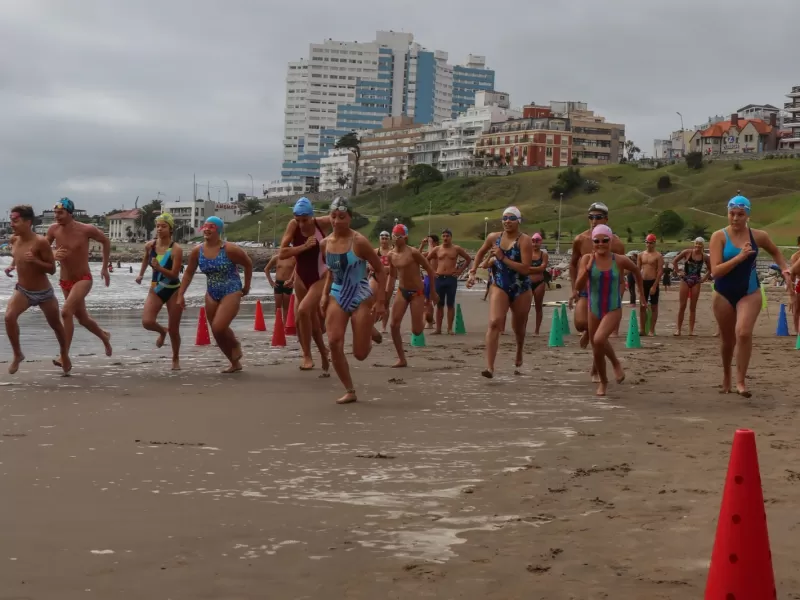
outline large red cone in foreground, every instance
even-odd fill
[[[295,294],[291,295],[287,318],[285,324],[285,335],[296,335],[295,310]]]
[[[210,336],[204,307],[201,306],[198,320],[195,345],[199,346],[210,345]]]
[[[768,536],[768,532],[754,432],[750,430],[737,430],[734,437],[705,594],[705,600],[773,600],[777,597]]]
[[[282,315],[282,308],[278,308],[276,312],[276,316],[271,343],[271,347],[282,347],[286,346],[286,340]]]
[[[261,302],[260,300],[257,300],[255,315],[254,331],[266,331],[266,326],[263,314]]]

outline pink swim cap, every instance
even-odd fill
[[[592,233],[593,238],[599,235],[605,235],[609,237],[613,235],[611,228],[606,225],[602,224],[593,228]]]
[[[537,232],[532,235],[532,239],[538,240],[542,240],[542,238],[541,234]]]

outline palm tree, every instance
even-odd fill
[[[358,174],[361,154],[360,147],[360,141],[357,132],[350,132],[341,137],[335,144],[335,149],[345,149],[350,151],[354,156],[355,160],[353,174],[352,196],[357,196]]]

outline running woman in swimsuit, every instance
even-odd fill
[[[420,268],[424,270],[430,278],[434,277],[433,268],[424,256],[419,250],[408,245],[408,230],[405,225],[396,224],[391,232],[395,242],[394,250],[389,254],[390,272],[389,276],[390,280],[399,279],[399,287],[392,308],[391,321],[391,331],[392,337],[399,360],[392,366],[396,368],[407,367],[400,327],[409,305],[411,309],[412,333],[419,336],[424,330],[424,285],[420,272]],[[434,302],[439,300],[434,288],[430,293]]]
[[[180,325],[183,309],[177,302],[177,293],[180,286],[179,274],[182,263],[182,247],[172,240],[174,221],[171,213],[162,213],[156,220],[156,239],[147,242],[139,274],[135,281],[140,285],[148,265],[152,270],[152,276],[150,290],[145,301],[142,318],[142,326],[147,330],[158,333],[156,348],[162,348],[169,333],[172,349],[172,370],[180,370],[179,354],[181,341],[180,332]],[[165,328],[157,322],[157,317],[165,304],[168,314],[168,327]]]
[[[596,396],[606,396],[608,384],[606,358],[610,360],[618,384],[625,380],[625,373],[611,345],[609,338],[619,325],[622,315],[622,295],[621,280],[624,271],[632,272],[635,277],[642,311],[646,309],[648,302],[643,290],[643,279],[639,268],[625,254],[617,254],[611,251],[613,236],[612,230],[606,225],[597,225],[592,231],[593,252],[583,255],[579,263],[579,271],[573,289],[573,299],[577,301],[581,290],[588,290],[588,329],[593,351],[593,361],[598,377]]]
[[[278,254],[274,254],[265,267],[264,272],[268,281],[274,292],[275,308],[276,319],[279,310],[282,310],[282,315],[284,322],[287,315],[294,284],[296,261],[294,257],[286,259],[281,259]],[[274,267],[276,280],[272,279],[271,272]]]
[[[796,276],[795,279],[795,297],[793,309],[793,320],[796,335],[800,335],[800,276]],[[800,259],[800,251],[793,254],[790,258],[789,263],[793,269]],[[797,245],[800,246],[800,236],[797,239]],[[795,272],[795,274],[800,275],[799,273]]]
[[[320,300],[322,295],[326,270],[320,251],[320,243],[331,230],[331,220],[329,216],[315,218],[311,202],[303,196],[295,204],[293,210],[294,217],[288,224],[281,242],[279,258],[286,259],[294,257],[296,261],[295,273],[296,315],[298,338],[303,354],[300,370],[312,370],[314,365],[311,353],[311,341],[313,337],[321,355],[323,376],[327,375],[329,366],[328,353],[325,347],[320,314]]]
[[[219,347],[231,364],[222,373],[234,373],[242,370],[241,360],[243,353],[239,342],[230,326],[239,311],[241,299],[249,293],[253,271],[252,262],[248,254],[235,244],[228,244],[220,239],[225,225],[219,217],[213,216],[207,218],[201,229],[205,242],[193,248],[179,289],[177,302],[181,307],[185,307],[184,295],[198,268],[207,277],[207,291],[205,295],[205,308],[207,320],[211,327],[211,331]],[[242,284],[238,270],[239,265],[244,268],[244,284]]]
[[[32,207],[28,205],[20,205],[12,208],[10,212],[10,223],[14,233],[14,243],[12,247],[12,259],[18,270],[18,282],[6,308],[5,317],[6,332],[14,355],[8,370],[9,374],[14,374],[25,359],[20,346],[18,317],[30,307],[39,306],[49,325],[54,332],[60,348],[60,364],[64,375],[68,375],[72,366],[68,354],[68,346],[64,329],[60,318],[58,302],[47,275],[55,273],[55,261],[52,250],[45,237],[36,234],[33,229],[35,215]]]
[[[753,394],[747,389],[746,376],[752,352],[752,337],[754,326],[762,306],[761,290],[756,271],[756,262],[760,247],[765,249],[780,267],[792,303],[794,299],[794,289],[791,284],[791,274],[784,256],[764,231],[751,229],[748,224],[751,210],[750,200],[738,194],[727,203],[729,226],[715,232],[710,239],[710,262],[715,284],[712,306],[720,330],[723,377],[721,393],[732,393],[731,365],[735,349],[737,366],[736,389],[738,394],[748,398]]]
[[[385,311],[382,318],[382,333],[386,333],[389,317],[389,308],[394,290],[395,283],[395,279],[390,276],[389,255],[392,250],[391,237],[389,231],[381,231],[379,238],[379,247],[375,249],[376,253],[380,259],[385,271],[387,274],[387,287],[385,297]],[[374,295],[377,285],[377,279],[374,271],[368,267],[370,287]]]
[[[486,335],[486,358],[487,368],[481,372],[485,378],[493,378],[500,335],[504,328],[506,316],[510,308],[512,312],[512,327],[517,343],[515,363],[516,368],[522,367],[523,352],[527,321],[532,299],[530,272],[532,257],[532,245],[530,237],[519,230],[522,219],[519,209],[513,206],[507,208],[503,213],[502,219],[504,231],[489,234],[475,257],[474,266],[469,272],[467,288],[474,286],[477,267],[487,252],[493,251],[496,263],[496,272],[489,298],[489,324]]]
[[[367,238],[351,229],[351,210],[347,201],[341,197],[336,197],[331,205],[330,221],[334,231],[322,241],[320,248],[328,267],[320,306],[326,318],[326,327],[331,353],[331,362],[346,392],[336,403],[343,404],[357,401],[357,397],[344,351],[344,340],[348,321],[351,325],[353,354],[357,361],[364,361],[371,352],[371,341],[378,332],[373,328],[377,317],[381,317],[385,309],[384,296],[386,289],[386,273],[379,258]],[[371,265],[378,278],[378,283],[374,297],[370,288],[367,275],[367,264]]]
[[[84,300],[92,288],[93,281],[89,265],[89,241],[93,240],[102,244],[102,259],[101,276],[106,287],[110,284],[108,268],[111,244],[107,236],[95,226],[78,222],[73,218],[74,204],[69,198],[62,198],[53,207],[56,222],[49,227],[46,236],[48,243],[56,245],[55,260],[60,261],[60,286],[65,299],[61,311],[67,342],[67,351],[70,348],[74,332],[74,319],[103,342],[106,356],[112,356],[111,334],[100,328],[96,321],[89,316]],[[56,359],[52,362],[57,366],[62,366],[60,360]]]
[[[541,233],[534,233],[531,238],[532,244],[532,254],[530,276],[533,294],[533,302],[535,306],[535,335],[539,335],[541,324],[543,320],[543,302],[546,289],[545,280],[545,276],[549,261],[548,253],[541,248],[542,238]]]
[[[694,241],[694,246],[680,252],[673,261],[672,266],[673,271],[679,274],[681,281],[679,291],[679,306],[674,336],[681,336],[682,328],[687,302],[689,299],[689,336],[695,336],[696,308],[702,285],[707,280],[711,272],[709,257],[705,254],[704,247],[705,241],[703,237],[697,237]],[[680,271],[679,265],[680,261],[685,261],[683,271]],[[701,277],[704,264],[707,270],[705,277]]]

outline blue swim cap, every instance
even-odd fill
[[[215,228],[217,232],[221,234],[224,228],[224,223],[220,217],[212,216],[207,218],[201,230],[202,231],[211,226]]]
[[[75,207],[73,201],[66,197],[59,199],[54,206],[54,208],[62,208],[71,214],[74,212]]]
[[[302,198],[298,199],[293,208],[293,214],[297,216],[313,216],[313,207],[309,199],[305,197],[300,197]]]
[[[734,208],[743,209],[749,215],[751,211],[751,204],[749,200],[745,197],[741,195],[737,195],[731,199],[728,203],[727,207],[729,211]]]

